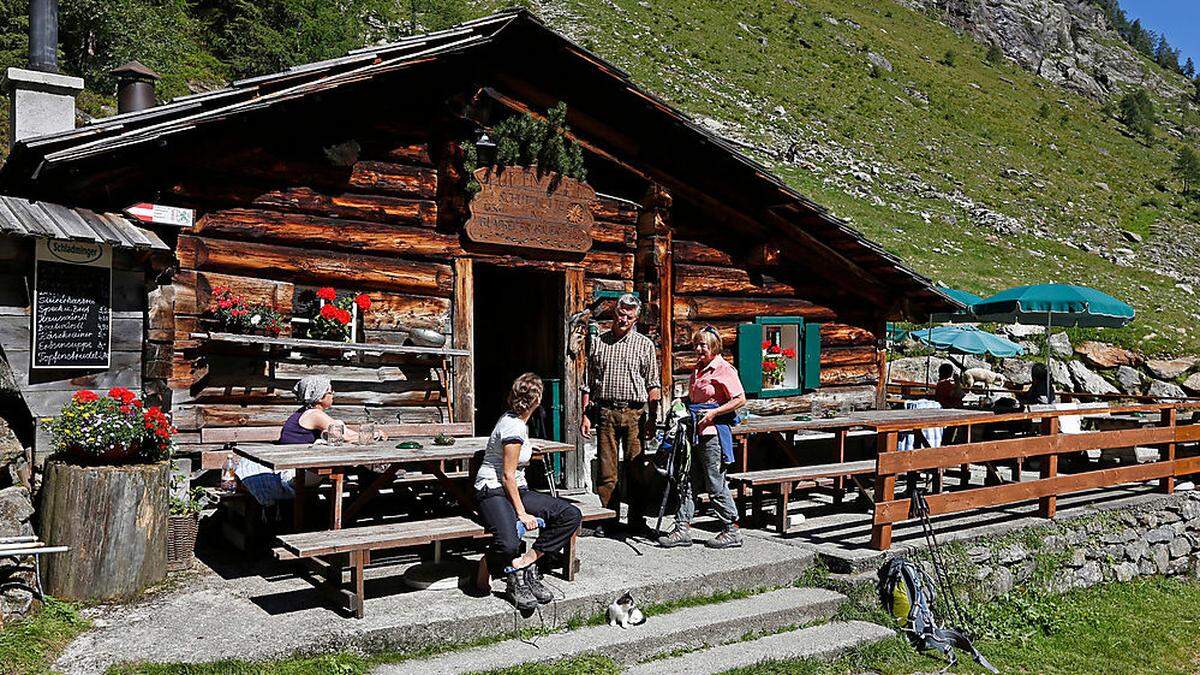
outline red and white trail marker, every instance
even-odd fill
[[[150,223],[183,227],[191,227],[194,222],[194,213],[192,209],[147,203],[138,203],[126,208],[125,212],[131,216],[143,222]]]

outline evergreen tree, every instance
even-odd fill
[[[1200,155],[1191,146],[1185,146],[1179,151],[1171,172],[1183,183],[1183,194],[1188,194],[1194,186],[1200,183]]]
[[[1148,94],[1144,88],[1139,88],[1125,94],[1121,99],[1119,105],[1119,118],[1130,130],[1144,138],[1148,144],[1153,141],[1153,129],[1158,120],[1154,105]]]
[[[1190,79],[1194,79],[1196,76],[1196,68],[1193,59],[1191,57],[1187,58],[1187,59],[1182,71],[1184,75]]]

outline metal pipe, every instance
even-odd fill
[[[58,73],[57,57],[58,35],[58,0],[29,0],[29,34],[28,38],[29,58],[29,67],[33,70]]]

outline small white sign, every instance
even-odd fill
[[[150,203],[139,203],[125,209],[126,213],[143,222],[166,225],[172,225],[186,228],[192,226],[194,222],[194,211],[190,209]]]

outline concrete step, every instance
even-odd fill
[[[626,675],[706,675],[752,665],[769,660],[804,658],[828,658],[861,645],[882,640],[895,634],[892,630],[868,622],[851,621],[829,623],[793,631],[771,635],[755,640],[734,643],[692,652],[675,657],[642,663],[624,671]]]
[[[429,659],[408,661],[378,669],[376,673],[400,674],[457,673],[494,670],[528,663],[552,661],[584,654],[597,654],[607,656],[622,664],[634,664],[666,653],[718,645],[737,640],[750,633],[770,632],[829,618],[846,599],[843,595],[823,589],[801,588],[785,588],[736,600],[687,608],[649,617],[643,625],[623,629],[606,625],[589,627],[535,638],[536,647],[520,640],[510,640],[479,648],[450,653]]]

